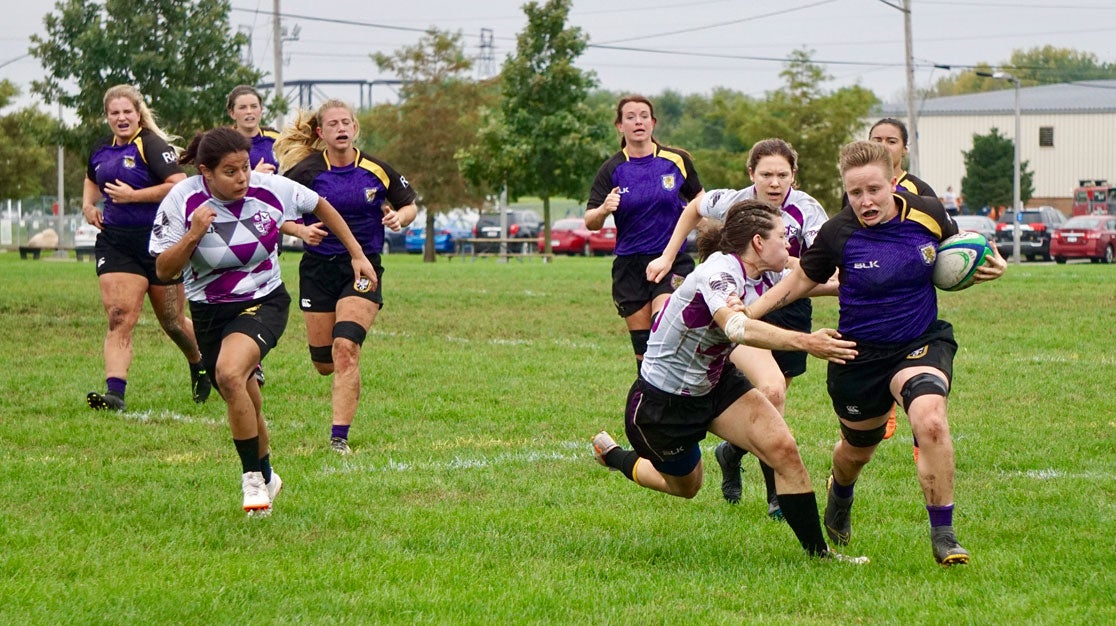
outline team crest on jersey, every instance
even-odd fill
[[[661,177],[661,182],[663,190],[671,191],[675,189],[676,183],[675,174],[668,174]]]
[[[373,203],[376,195],[376,189],[369,187],[363,189],[366,204],[367,203]]]
[[[123,157],[123,166],[128,169],[132,169],[135,168],[135,158],[129,155]]]
[[[258,211],[253,215],[252,220],[253,225],[257,232],[263,235],[269,232],[271,223],[264,211]]]
[[[933,244],[925,244],[919,248],[920,253],[924,264],[930,266],[934,265],[936,258],[936,246]]]
[[[928,345],[924,345],[909,353],[906,357],[907,360],[915,360],[923,358],[928,352]]]

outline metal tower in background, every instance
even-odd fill
[[[497,73],[495,61],[494,44],[494,33],[492,29],[482,28],[480,34],[480,38],[479,51],[476,66],[477,75],[478,79],[483,80],[492,77]]]

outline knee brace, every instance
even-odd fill
[[[343,338],[351,341],[360,347],[366,338],[367,332],[360,324],[350,321],[340,321],[335,324],[333,328],[332,335],[334,339]]]
[[[651,332],[650,330],[634,330],[629,331],[631,341],[635,354],[641,356],[646,352],[648,342]]]
[[[322,363],[332,363],[332,345],[327,345],[325,346],[309,346],[310,357],[313,362]]]
[[[864,448],[869,447],[873,447],[883,440],[886,429],[886,423],[874,429],[868,430],[857,430],[849,428],[842,421],[840,428],[844,438],[851,446]]]
[[[901,390],[901,395],[903,402],[904,410],[909,413],[909,407],[914,398],[925,395],[939,395],[944,397],[948,397],[948,388],[944,380],[940,377],[934,374],[928,373],[921,373],[911,377],[903,386]]]

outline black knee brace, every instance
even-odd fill
[[[367,332],[360,324],[350,321],[341,321],[336,323],[333,328],[332,335],[334,339],[343,338],[351,341],[360,347],[366,338]]]
[[[313,362],[322,363],[332,363],[332,345],[327,345],[325,346],[309,346],[310,357]]]
[[[903,400],[904,410],[909,412],[909,407],[914,398],[925,395],[939,395],[944,397],[948,397],[948,387],[945,382],[939,376],[929,373],[921,373],[913,376],[904,384],[901,390],[901,396]]]
[[[874,429],[868,430],[858,430],[852,429],[841,423],[840,428],[844,438],[851,446],[858,447],[873,447],[883,440],[886,429],[886,423]]]
[[[633,330],[629,332],[633,349],[636,355],[641,356],[646,352],[648,342],[651,332],[650,330]]]

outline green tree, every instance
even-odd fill
[[[105,133],[102,97],[108,86],[125,83],[137,86],[144,95],[166,131],[188,138],[198,131],[228,122],[224,109],[224,96],[237,84],[256,84],[261,73],[240,63],[240,49],[248,42],[244,33],[231,34],[228,18],[230,6],[226,0],[148,0],[142,3],[125,0],[62,0],[44,19],[46,36],[31,35],[31,52],[47,71],[43,79],[32,83],[32,91],[43,96],[48,103],[58,102],[76,111],[81,123],[67,134],[67,145],[86,152],[97,136]]]
[[[379,107],[369,118],[379,137],[378,153],[407,176],[421,197],[422,205],[426,208],[424,260],[432,263],[436,258],[434,247],[434,214],[456,207],[479,205],[483,200],[483,193],[469,184],[453,159],[457,147],[475,142],[480,112],[484,103],[495,100],[495,88],[467,79],[467,73],[473,63],[465,56],[461,33],[452,34],[431,29],[414,46],[404,46],[390,55],[375,53],[373,59],[381,70],[393,71],[404,83],[401,93],[403,100],[399,106]]]
[[[49,147],[57,125],[56,121],[37,109],[28,107],[0,116],[0,198],[21,199],[42,194],[46,189],[43,173],[49,170],[56,173],[54,163],[54,151]],[[0,80],[0,110],[8,106],[19,93],[18,88],[8,80]]]
[[[1013,88],[1010,82],[978,75],[978,73],[990,74],[996,69],[1001,69],[1015,76],[1023,87],[1079,81],[1116,78],[1116,64],[1100,62],[1094,54],[1075,50],[1048,46],[1013,51],[1009,60],[993,66],[982,62],[977,67],[941,78],[925,95],[932,96],[948,96],[999,90]]]
[[[472,180],[496,186],[505,180],[510,195],[535,194],[543,200],[545,251],[550,252],[550,200],[557,195],[584,198],[596,169],[607,156],[607,150],[602,151],[611,121],[595,121],[585,101],[596,82],[595,76],[577,68],[573,62],[585,50],[586,38],[579,29],[565,26],[572,0],[549,0],[543,5],[532,1],[523,6],[529,24],[517,37],[516,53],[505,61],[501,75],[502,102],[498,111],[490,109],[476,143],[457,154],[462,167]]]
[[[1013,198],[1014,160],[1014,144],[1012,140],[1000,134],[997,128],[993,128],[988,135],[973,135],[973,146],[971,150],[963,153],[966,174],[962,180],[962,194],[970,208],[976,210],[986,206],[1011,206]],[[1020,167],[1020,199],[1025,204],[1033,194],[1033,174],[1027,170],[1029,162],[1021,162]]]
[[[863,126],[863,121],[879,101],[872,92],[859,86],[847,87],[831,92],[824,91],[822,85],[831,78],[822,68],[811,61],[809,51],[796,50],[781,75],[787,83],[784,87],[769,94],[764,102],[737,101],[731,114],[729,128],[748,146],[766,137],[778,137],[790,142],[799,155],[797,182],[802,189],[814,197],[831,213],[839,209],[843,190],[836,168],[841,147],[853,139]]]

